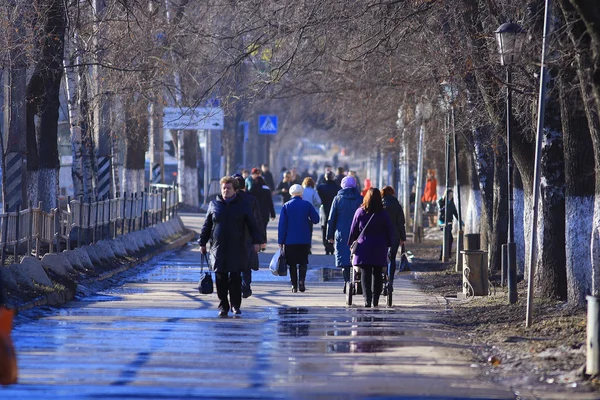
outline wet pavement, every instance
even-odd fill
[[[161,255],[140,268],[140,272],[126,277],[122,285],[73,302],[58,310],[40,310],[20,316],[14,334],[20,370],[19,384],[0,389],[0,399],[25,398],[182,399],[205,398],[297,399],[428,398],[517,398],[512,390],[494,385],[483,373],[485,368],[471,363],[469,354],[444,327],[431,322],[434,313],[443,310],[443,300],[420,293],[407,274],[396,277],[394,307],[370,309],[357,306],[345,307],[340,272],[331,268],[334,257],[323,255],[322,246],[314,246],[305,293],[291,293],[288,278],[272,276],[266,268],[274,248],[275,224],[271,223],[269,251],[260,255],[261,270],[254,273],[253,296],[243,301],[241,317],[217,318],[217,295],[199,295],[197,289],[199,250],[197,245],[189,244],[180,250]],[[198,216],[189,216],[183,221],[193,227],[201,222]]]

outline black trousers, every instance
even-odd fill
[[[215,272],[217,294],[220,301],[218,306],[219,310],[229,311],[231,307],[240,308],[242,299],[241,292],[241,276],[240,272],[235,273],[233,272],[229,273]]]
[[[447,248],[448,254],[448,258],[451,258],[452,252],[453,237],[452,230],[452,224],[448,224],[448,233],[447,231],[448,239],[448,250]],[[440,253],[439,260],[442,260],[443,254],[443,242],[440,248]],[[442,227],[442,232],[444,232],[444,227]]]
[[[394,277],[396,270],[396,263],[397,255],[399,247],[399,243],[398,245],[395,245],[391,246],[389,252],[388,257],[389,261],[387,270],[388,278],[388,283],[393,284]]]
[[[290,275],[291,281],[293,287],[298,287],[298,282],[304,282],[306,277],[307,269],[307,265],[299,265],[299,278],[298,275],[298,269],[296,265],[290,265],[289,267],[290,271]]]
[[[375,266],[361,265],[361,285],[362,287],[364,300],[366,305],[378,305],[380,295],[382,291],[383,281],[383,266]]]

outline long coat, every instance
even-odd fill
[[[342,188],[334,182],[336,181],[326,181],[325,183],[318,185],[316,189],[320,198],[322,202],[323,212],[324,218],[321,224],[323,225],[327,225],[327,222],[333,201],[339,191]]]
[[[272,219],[276,217],[273,200],[272,198],[272,194],[268,186],[264,186],[260,187],[256,185],[252,187],[252,189],[250,193],[257,199],[260,209],[262,219],[261,221],[265,226],[269,220],[269,215]]]
[[[391,247],[393,235],[393,228],[388,214],[383,210],[376,213],[367,213],[361,206],[356,212],[353,219],[348,243],[349,246],[354,240],[358,240],[358,246],[353,259],[353,265],[386,266],[388,261],[388,248]],[[373,217],[362,236],[358,239],[361,232],[365,227],[372,215]]]
[[[348,241],[353,218],[356,211],[361,204],[363,199],[356,188],[347,188],[339,191],[337,196],[334,198],[328,220],[327,236],[327,240],[335,239],[335,259],[337,267],[351,266],[350,253],[350,248]]]
[[[391,196],[383,196],[383,203],[385,210],[388,214],[392,223],[394,230],[394,236],[392,242],[393,246],[399,246],[399,241],[406,241],[405,218],[404,212],[402,207],[395,196],[389,195]]]
[[[246,228],[248,228],[254,244],[262,244],[262,234],[256,221],[249,202],[238,195],[227,203],[219,194],[216,199],[211,202],[207,211],[205,220],[201,231],[199,243],[203,246],[210,242],[210,252],[213,264],[213,271],[221,273],[232,272],[236,273],[248,267],[248,255],[246,251]]]
[[[312,240],[310,225],[319,223],[319,216],[312,204],[298,196],[294,196],[289,202],[285,203],[281,211],[280,216],[278,230],[278,244],[283,244],[287,245],[294,244],[310,244]]]

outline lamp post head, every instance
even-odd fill
[[[504,23],[495,31],[496,39],[498,44],[500,57],[501,65],[507,65],[515,63],[520,55],[524,41],[526,31],[519,25],[515,23]]]
[[[445,80],[440,83],[443,91],[442,103],[445,108],[448,109],[452,106],[458,95],[458,90],[455,84],[450,81]]]

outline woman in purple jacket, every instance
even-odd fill
[[[381,194],[377,188],[370,188],[367,192],[360,208],[355,212],[348,241],[349,246],[358,238],[358,245],[353,260],[353,265],[361,267],[361,282],[365,303],[365,307],[378,306],[379,299],[382,289],[383,277],[382,272],[387,263],[388,248],[391,246],[394,233],[391,221],[383,206]]]

